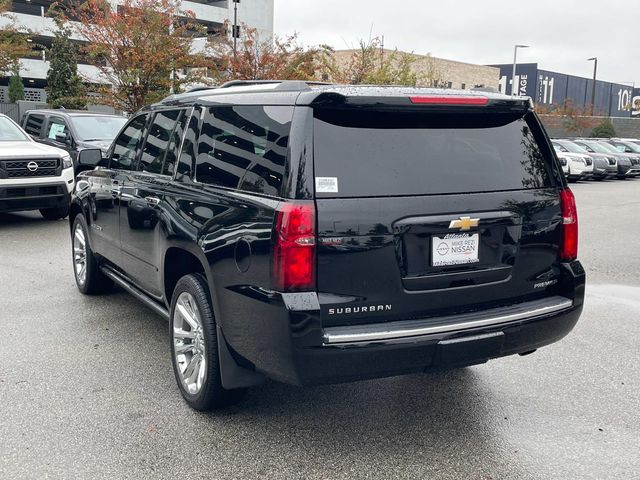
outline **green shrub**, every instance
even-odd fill
[[[600,138],[608,138],[615,137],[616,135],[615,129],[610,119],[606,119],[592,130],[591,137]]]

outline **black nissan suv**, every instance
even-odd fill
[[[299,385],[341,382],[477,364],[500,356],[530,353],[567,335],[576,323],[583,307],[585,273],[577,258],[578,222],[573,193],[568,189],[551,145],[528,100],[481,92],[391,87],[323,85],[293,81],[239,82],[170,97],[135,114],[118,134],[105,160],[98,151],[81,151],[79,163],[97,167],[79,175],[71,204],[70,220],[75,278],[81,293],[102,293],[117,283],[169,321],[173,368],[182,395],[194,409],[206,410],[236,401],[244,389],[269,379]]]

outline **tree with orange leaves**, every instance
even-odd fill
[[[88,42],[83,48],[84,53],[93,61],[100,73],[104,84],[99,90],[102,102],[127,112],[134,112],[146,104],[157,101],[171,92],[178,92],[182,85],[193,83],[199,78],[198,68],[206,66],[208,61],[204,51],[196,52],[192,47],[193,34],[202,28],[194,21],[194,12],[181,10],[180,0],[127,0],[114,11],[106,0],[89,0],[63,8],[66,14],[78,22],[73,24],[79,34]],[[184,70],[188,72],[178,74]]]
[[[261,38],[258,31],[243,24],[239,28],[243,33],[234,53],[233,40],[230,34],[232,26],[229,22],[225,22],[220,36],[211,40],[213,60],[217,67],[213,71],[216,81],[221,82],[232,80],[261,80],[270,79],[293,80],[313,80],[317,66],[317,57],[322,48],[310,48],[306,49],[298,43],[297,35],[295,34],[282,38],[276,37]]]
[[[0,0],[0,19],[4,25],[0,27],[0,75],[16,69],[19,58],[28,55],[32,49],[27,41],[28,35],[19,31],[15,26],[11,17],[8,13],[11,7],[11,0]]]

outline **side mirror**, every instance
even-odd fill
[[[64,133],[60,132],[62,133],[57,133],[55,136],[55,140],[60,143],[67,143],[69,139],[67,133]]]
[[[103,160],[102,153],[100,149],[96,148],[94,149],[86,149],[82,150],[78,153],[77,162],[78,165],[93,168],[97,166],[106,166],[106,159]]]

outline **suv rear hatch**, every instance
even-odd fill
[[[356,107],[323,105],[314,107],[314,172],[316,179],[317,241],[317,284],[324,327],[437,317],[509,305],[559,294],[559,255],[564,233],[560,194],[563,185],[551,149],[536,117],[522,101],[513,105],[458,101],[453,105],[435,105],[415,98],[410,105]]]

